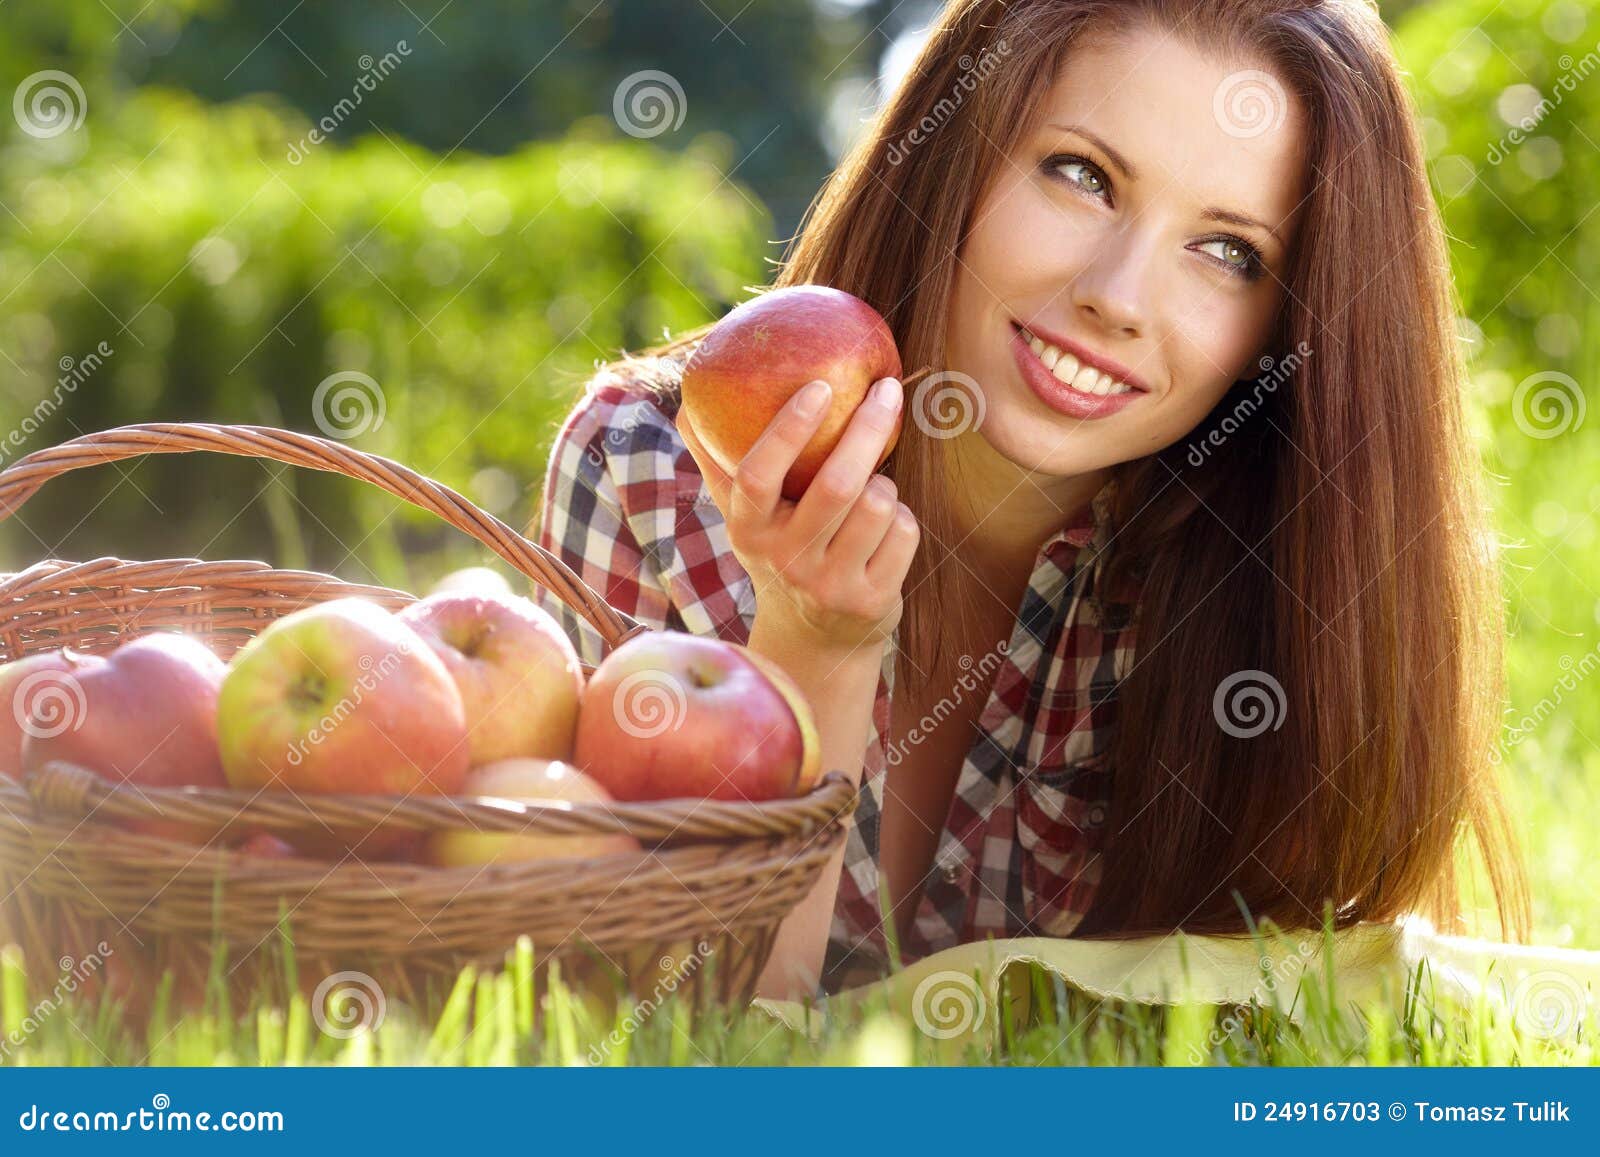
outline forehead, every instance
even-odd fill
[[[1091,30],[1072,45],[1034,115],[1043,133],[1051,123],[1081,126],[1095,133],[1132,164],[1137,174],[1130,190],[1128,178],[1116,173],[1115,178],[1135,198],[1183,199],[1198,208],[1214,206],[1250,214],[1286,232],[1303,194],[1306,122],[1303,107],[1265,62],[1209,50],[1169,31],[1140,28],[1112,33]]]

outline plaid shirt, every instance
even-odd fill
[[[1058,531],[1040,549],[1008,644],[973,663],[948,698],[987,694],[912,927],[897,930],[902,962],[988,936],[1067,935],[1084,913],[1096,887],[1111,778],[1104,761],[1119,682],[1130,667],[1133,639],[1130,599],[1100,601],[1095,586],[1104,546],[1109,487],[1094,499],[1091,517]],[[608,374],[593,380],[556,435],[545,483],[537,541],[571,567],[612,606],[654,626],[747,644],[757,607],[752,581],[731,551],[725,525],[673,423],[676,404]],[[886,647],[857,810],[849,835],[821,983],[825,993],[871,981],[889,972],[889,955],[878,897],[878,836],[885,771],[911,748],[889,734],[895,649]],[[587,664],[599,663],[603,646],[593,629],[550,595],[539,591],[543,605],[563,624]]]

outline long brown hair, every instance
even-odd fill
[[[1144,23],[1267,65],[1307,111],[1310,182],[1268,378],[1240,381],[1186,441],[1117,468],[1108,575],[1138,580],[1137,659],[1118,691],[1118,719],[1109,751],[1114,796],[1094,903],[1074,934],[1095,937],[1182,929],[1223,934],[1242,930],[1241,908],[1288,928],[1389,920],[1410,911],[1461,928],[1457,830],[1472,829],[1505,937],[1526,938],[1530,906],[1516,842],[1491,759],[1502,701],[1501,604],[1477,461],[1464,427],[1452,279],[1413,111],[1375,8],[1354,0],[955,0],[944,8],[907,78],[820,191],[773,284],[825,283],[863,297],[888,319],[907,367],[941,366],[956,260],[979,193],[1030,123],[1064,55],[1083,31]],[[943,667],[955,639],[939,630],[959,601],[946,546],[958,540],[944,492],[940,440],[908,423],[886,470],[924,526],[923,544],[908,580],[898,681]],[[706,328],[609,366],[676,400],[676,365]],[[1271,726],[1222,726],[1231,695],[1256,692]],[[973,84],[975,62],[1004,61]]]

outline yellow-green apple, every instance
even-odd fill
[[[29,700],[21,754],[22,769],[33,772],[52,760],[75,764],[112,782],[148,787],[225,786],[216,733],[216,703],[226,665],[204,644],[190,636],[160,631],[129,641],[103,657],[65,649],[60,653],[68,669],[30,677],[37,681],[29,698],[26,676],[17,694]],[[169,820],[125,820],[129,829],[184,840],[206,840],[207,832]]]
[[[452,571],[440,578],[430,590],[429,594],[456,592],[479,592],[509,594],[513,593],[511,585],[499,571],[483,566],[471,566]]]
[[[69,725],[80,717],[76,709],[77,697],[73,685],[64,678],[71,670],[71,664],[59,649],[28,655],[0,666],[0,779],[19,777],[22,769],[22,744],[29,726],[53,726],[61,717]],[[39,723],[30,725],[29,716],[36,708],[42,713]]]
[[[681,410],[718,467],[731,473],[775,415],[799,389],[815,379],[825,379],[832,388],[830,410],[784,478],[782,494],[798,500],[825,461],[875,380],[902,375],[901,361],[892,332],[880,314],[860,298],[826,286],[802,285],[773,289],[734,308],[702,338],[683,369]],[[886,460],[902,431],[899,416],[877,465]]]
[[[464,866],[557,858],[592,857],[639,850],[638,840],[624,833],[577,835],[483,833],[464,831],[435,831],[429,838],[427,859],[438,866]],[[462,790],[463,795],[527,802],[610,803],[613,797],[604,788],[567,762],[514,757],[472,769]]]
[[[461,693],[470,740],[470,759],[473,766],[519,757],[570,760],[583,680],[579,658],[570,640],[553,616],[527,598],[508,593],[478,592],[435,593],[405,608],[398,617],[422,637],[442,661]]]
[[[469,767],[467,734],[461,697],[442,661],[410,627],[376,604],[352,596],[297,610],[273,623],[239,651],[222,683],[217,712],[223,766],[229,781],[239,789],[270,787],[312,794],[452,795],[460,786]],[[363,855],[376,856],[404,839],[404,832],[364,833],[335,832],[334,845],[354,845]]]
[[[681,797],[758,801],[793,796],[810,789],[820,774],[820,746],[811,709],[800,690],[780,667],[765,657],[736,644],[674,631],[653,631],[633,637],[608,655],[590,677],[581,704],[574,761],[620,801]]]

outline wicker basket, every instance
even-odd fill
[[[498,968],[521,936],[530,937],[537,977],[558,961],[564,977],[602,974],[643,994],[663,985],[702,1000],[747,1001],[770,954],[779,922],[808,891],[839,842],[856,795],[845,776],[831,772],[804,798],[757,804],[693,800],[558,808],[446,797],[306,796],[193,788],[154,790],[115,785],[75,766],[54,763],[18,783],[0,778],[0,940],[21,945],[36,984],[107,950],[121,956],[123,989],[137,989],[171,968],[181,990],[225,964],[224,976],[245,969],[255,985],[291,976],[307,991],[331,977],[356,975],[393,998],[429,1004],[466,964]],[[293,610],[337,597],[360,595],[393,609],[413,600],[411,594],[248,561],[101,559],[83,563],[48,560],[0,579],[0,661],[66,645],[92,653],[160,628],[196,635],[226,660],[268,623]],[[319,437],[255,426],[143,424],[92,434],[28,455],[0,473],[0,520],[10,517],[47,480],[72,470],[142,455],[204,450],[266,459],[360,478],[437,515],[469,534],[576,611],[612,646],[648,628],[611,607],[557,558],[451,490],[391,461]],[[337,828],[631,834],[645,849],[638,853],[471,868],[267,858],[131,832],[116,821],[159,816],[225,833],[263,829],[284,835]]]

